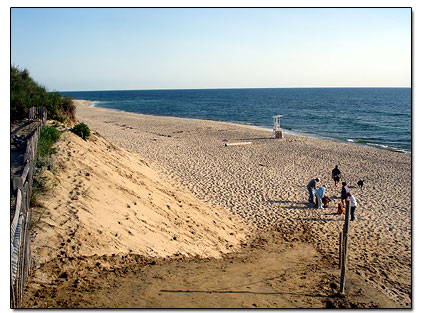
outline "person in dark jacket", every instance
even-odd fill
[[[345,207],[346,205],[346,199],[348,198],[348,194],[350,191],[348,187],[347,188],[347,184],[346,182],[342,182],[341,200],[342,206]]]
[[[307,187],[309,194],[309,203],[314,203],[314,195],[313,190],[314,192],[317,188],[316,183],[319,182],[319,178],[314,178],[308,183]]]
[[[338,165],[336,165],[334,169],[332,171],[332,179],[333,179],[335,183],[335,187],[337,187],[338,182],[340,182],[341,178],[341,172],[339,168],[338,169]]]

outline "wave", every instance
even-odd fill
[[[105,103],[105,101],[96,101],[92,100],[91,102],[90,100],[90,105],[91,107],[95,107],[101,104]]]
[[[288,130],[293,132],[295,133],[308,134],[312,134],[310,131],[298,129],[292,128],[288,129]]]
[[[370,142],[364,139],[351,139],[350,138],[346,139],[347,142],[356,144],[365,145],[382,149],[387,150],[393,151],[401,153],[411,153],[411,152],[405,149],[399,148],[400,147],[391,146],[387,144],[381,143]]]
[[[367,143],[365,144],[371,146],[386,150],[388,150],[401,153],[410,154],[411,154],[411,152],[407,150],[390,146],[383,144],[371,143]]]

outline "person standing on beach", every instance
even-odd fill
[[[317,190],[316,189],[316,183],[319,182],[319,178],[314,178],[308,183],[307,187],[309,194],[309,203],[314,203],[314,196],[313,191]]]
[[[322,198],[323,198],[325,194],[326,186],[324,185],[317,190],[315,194],[317,198],[317,203],[318,209],[323,209],[322,204]]]
[[[355,211],[357,207],[357,203],[355,198],[349,191],[347,194],[351,203],[350,211],[351,221],[354,221],[355,219]]]
[[[338,167],[338,165],[336,165],[334,169],[332,171],[332,179],[333,179],[335,183],[335,187],[337,187],[337,183],[340,181],[341,177],[341,172]]]
[[[342,182],[341,200],[342,206],[344,206],[345,208],[346,202],[347,197],[348,199],[348,195],[347,195],[350,191],[348,187],[347,188],[347,184],[346,182]]]

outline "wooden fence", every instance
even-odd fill
[[[37,156],[37,146],[41,131],[47,119],[47,112],[45,108],[33,108],[29,109],[29,120],[39,124],[26,141],[26,148],[23,160],[24,168],[21,176],[11,176],[12,192],[15,199],[14,204],[11,203],[11,210],[14,211],[13,218],[11,222],[11,231],[10,235],[11,243],[10,273],[11,295],[11,308],[19,308],[22,302],[24,285],[30,272],[31,266],[30,235],[30,229],[32,213],[30,206],[31,189],[33,180],[34,169]]]
[[[31,107],[29,110],[29,120],[41,120],[44,125],[47,119],[47,111],[45,107]]]

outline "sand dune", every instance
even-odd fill
[[[70,132],[65,132],[57,147],[58,152],[54,157],[54,162],[59,168],[55,171],[45,173],[51,177],[52,192],[41,198],[42,208],[37,208],[34,214],[34,223],[37,236],[32,245],[35,264],[43,263],[65,254],[69,257],[98,255],[125,254],[138,254],[154,257],[181,256],[218,257],[222,254],[234,251],[246,237],[249,232],[249,226],[227,212],[206,204],[173,184],[172,180],[163,180],[138,156],[110,144],[96,133],[92,134],[87,142]]]

